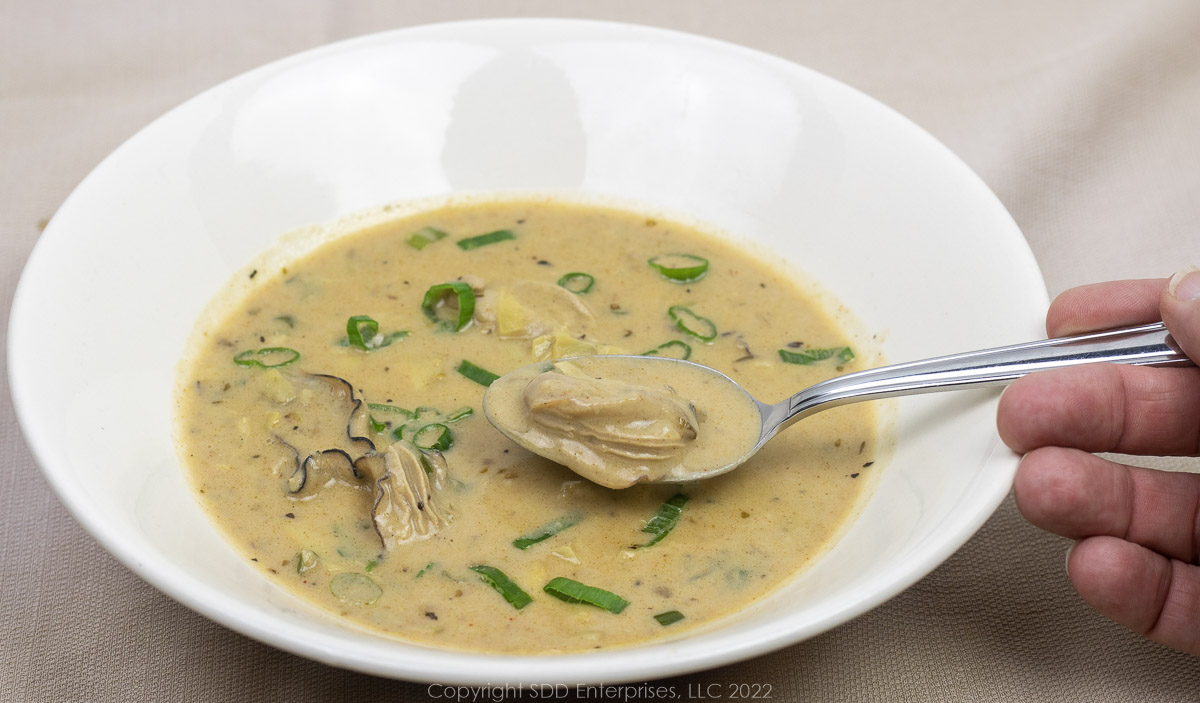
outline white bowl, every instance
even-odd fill
[[[1008,493],[1017,459],[998,442],[993,421],[996,393],[981,391],[906,399],[897,403],[897,449],[861,516],[824,560],[751,608],[683,638],[597,653],[525,658],[444,651],[387,639],[323,615],[265,580],[222,541],[188,492],[170,438],[175,363],[199,311],[230,276],[284,232],[397,200],[487,190],[530,190],[588,194],[686,214],[765,245],[838,296],[879,339],[884,353],[895,362],[1036,338],[1047,297],[1035,263],[1015,224],[981,181],[934,139],[884,106],[811,70],[748,49],[658,29],[585,21],[497,20],[416,27],[342,42],[270,64],[207,91],[152,123],[107,158],[63,204],[37,245],[22,277],[11,314],[9,360],[13,397],[26,438],[49,482],[79,522],[129,568],[180,602],[250,637],[326,663],[386,676],[443,683],[617,682],[666,676],[737,661],[814,636],[878,605],[924,576],[966,541]]]

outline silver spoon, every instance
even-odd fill
[[[1190,366],[1193,362],[1176,347],[1162,322],[1139,326],[1037,341],[898,364],[848,374],[818,383],[774,405],[757,401],[737,383],[720,372],[692,362],[653,356],[616,356],[594,357],[607,363],[642,369],[659,364],[681,365],[675,370],[704,376],[737,389],[750,402],[745,405],[758,415],[759,432],[755,438],[752,432],[742,446],[745,451],[736,451],[717,465],[700,465],[688,460],[661,476],[649,478],[654,482],[681,482],[713,477],[728,472],[745,462],[775,435],[801,419],[830,408],[851,403],[898,396],[979,387],[1005,385],[1026,374],[1044,370],[1101,362],[1151,366]],[[557,460],[545,447],[532,444],[511,417],[497,417],[494,389],[504,389],[506,380],[527,380],[531,372],[547,367],[545,363],[516,370],[493,384],[485,395],[484,408],[488,418],[500,431],[531,451]]]

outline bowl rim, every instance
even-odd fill
[[[25,265],[14,294],[8,330],[9,381],[15,411],[23,437],[43,475],[67,510],[100,545],[139,577],[183,605],[228,628],[279,649],[349,670],[435,684],[489,685],[504,680],[523,685],[569,682],[581,685],[632,682],[683,674],[749,659],[813,637],[873,609],[913,585],[953,554],[986,522],[1008,493],[999,491],[959,534],[924,552],[901,577],[857,600],[852,607],[830,611],[806,629],[757,628],[752,636],[705,631],[699,646],[685,639],[660,642],[678,654],[670,660],[652,661],[641,655],[643,644],[600,652],[553,655],[500,655],[435,648],[404,641],[403,648],[411,649],[402,661],[382,656],[370,660],[359,657],[361,651],[324,646],[306,638],[304,629],[262,617],[256,610],[216,590],[190,582],[170,565],[143,558],[119,533],[88,508],[83,491],[56,472],[48,450],[53,435],[34,424],[25,400],[37,392],[22,376],[26,330],[32,328],[25,312],[31,295],[30,268],[46,255],[47,243],[61,237],[52,217]],[[606,32],[635,33],[638,37],[687,43],[705,50],[746,57],[836,85],[927,138],[927,145],[959,165],[976,190],[999,203],[981,179],[944,145],[907,118],[851,86],[808,67],[759,50],[718,39],[661,27],[603,20],[538,17],[521,17],[440,22],[386,30],[340,40],[282,57],[220,82],[170,109],[133,134],[104,159],[79,184],[58,209],[68,209],[77,197],[150,128],[229,86],[251,81],[267,73],[378,42],[409,41],[423,34],[460,29],[499,29],[535,27],[590,28]],[[985,455],[1010,485],[1016,469],[1017,456],[1000,456],[1005,451],[997,438]],[[1048,303],[1045,287],[1030,247],[1013,222],[1014,247],[1021,247],[1042,287],[1033,294]]]

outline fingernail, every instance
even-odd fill
[[[1200,269],[1190,266],[1175,273],[1168,282],[1168,292],[1179,300],[1188,301],[1200,299]]]
[[[1071,556],[1073,552],[1078,545],[1078,541],[1074,541],[1071,545],[1067,551],[1065,560],[1064,564],[1064,568],[1067,573],[1068,577],[1070,576],[1069,568],[1069,564]]]

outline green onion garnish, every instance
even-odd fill
[[[842,363],[851,361],[855,356],[849,347],[836,347],[833,348],[808,349],[796,352],[782,349],[777,351],[784,362],[793,364],[806,365],[833,358]]]
[[[455,439],[448,425],[473,414],[474,410],[466,405],[448,414],[443,414],[436,408],[428,406],[418,407],[414,412],[392,406],[379,406],[391,412],[401,414],[404,419],[392,429],[391,435],[394,440],[408,439],[420,448],[442,451],[449,449]],[[384,431],[376,427],[376,431]],[[373,427],[375,422],[372,417]]]
[[[378,335],[378,323],[368,315],[358,315],[348,318],[346,328],[348,345],[366,351],[385,347],[397,340],[408,336],[409,331],[403,330],[383,335]]]
[[[430,571],[436,564],[438,562],[429,562],[427,565],[417,572],[414,578],[420,578]]]
[[[430,320],[448,329],[460,331],[467,327],[473,316],[475,305],[475,295],[470,285],[463,282],[451,282],[432,286],[426,291],[422,303],[422,310]],[[439,309],[445,306],[445,300],[450,297],[456,298],[457,306],[457,319],[452,321],[441,318],[438,313]]]
[[[407,419],[414,417],[414,413],[411,411],[401,407],[387,404],[375,403],[368,403],[368,408],[373,411],[377,412],[398,414],[402,415]]]
[[[300,358],[300,353],[294,349],[283,347],[269,347],[255,350],[247,350],[239,353],[233,359],[234,363],[246,367],[276,368],[286,366],[295,362]]]
[[[662,626],[667,626],[675,623],[681,620],[685,617],[682,613],[676,610],[656,614],[652,617]]]
[[[368,403],[367,406],[370,411],[387,414],[399,414],[405,422],[413,417],[413,412],[400,407],[386,404],[374,403]],[[374,415],[367,415],[372,429],[375,433],[381,433],[385,432],[388,426],[388,422],[381,422],[376,419]]]
[[[714,323],[707,318],[695,314],[690,308],[678,305],[668,308],[668,315],[675,323],[677,328],[688,335],[705,342],[712,342],[717,337],[717,329]]]
[[[557,282],[558,285],[574,293],[581,295],[589,293],[595,282],[595,278],[589,274],[580,272],[574,272],[563,275]]]
[[[316,567],[319,562],[319,557],[317,553],[311,550],[303,549],[297,554],[297,573],[302,574],[311,569]]]
[[[478,366],[464,359],[457,368],[458,373],[475,382],[485,386],[489,386],[500,377],[500,376]]]
[[[463,250],[469,250],[503,241],[515,239],[515,233],[510,230],[499,230],[488,233],[456,241],[457,245]]]
[[[679,283],[688,283],[696,281],[705,276],[709,267],[709,261],[701,257],[689,254],[667,254],[654,257],[648,260],[648,264],[669,280]]]
[[[447,232],[431,227],[425,227],[410,235],[406,241],[410,246],[419,251],[435,241],[439,241],[447,236]]]
[[[668,535],[676,525],[680,517],[684,505],[689,498],[685,495],[680,493],[675,495],[660,506],[659,510],[655,516],[642,528],[642,532],[654,535],[650,541],[641,545],[634,545],[634,548],[642,548],[651,546],[658,543]]]
[[[473,408],[465,406],[450,413],[446,416],[446,421],[450,423],[456,422],[473,414]]]
[[[642,353],[642,355],[650,355],[661,356],[683,360],[689,359],[692,352],[691,346],[684,342],[677,340],[671,340],[655,348]]]
[[[433,423],[420,428],[412,436],[411,442],[420,449],[446,451],[453,443],[453,436],[450,430],[446,425],[439,423]]]
[[[430,406],[420,406],[416,408],[414,415],[417,419],[426,419],[432,417],[440,417],[441,415],[437,408]]]
[[[547,593],[569,603],[582,603],[590,605],[606,610],[611,613],[619,615],[630,603],[614,593],[595,587],[584,584],[565,577],[556,577],[544,586],[543,590]]]
[[[372,604],[382,596],[382,590],[378,584],[363,574],[343,572],[335,575],[331,580],[330,589],[331,593],[344,602],[366,605]]]
[[[484,565],[476,565],[468,568],[477,573],[508,602],[515,608],[519,610],[530,604],[532,600],[531,596],[510,580],[506,574],[495,567]]]
[[[572,514],[558,518],[535,530],[513,541],[512,544],[519,549],[524,550],[535,544],[545,540],[578,523],[583,517],[579,514]]]
[[[365,350],[369,349],[367,345],[378,334],[378,324],[373,318],[363,315],[349,317],[346,326],[347,334],[347,338],[350,345]],[[366,332],[364,340],[364,331]]]
[[[281,322],[291,328],[295,328],[295,319],[290,315],[281,315],[275,317],[274,320]]]

